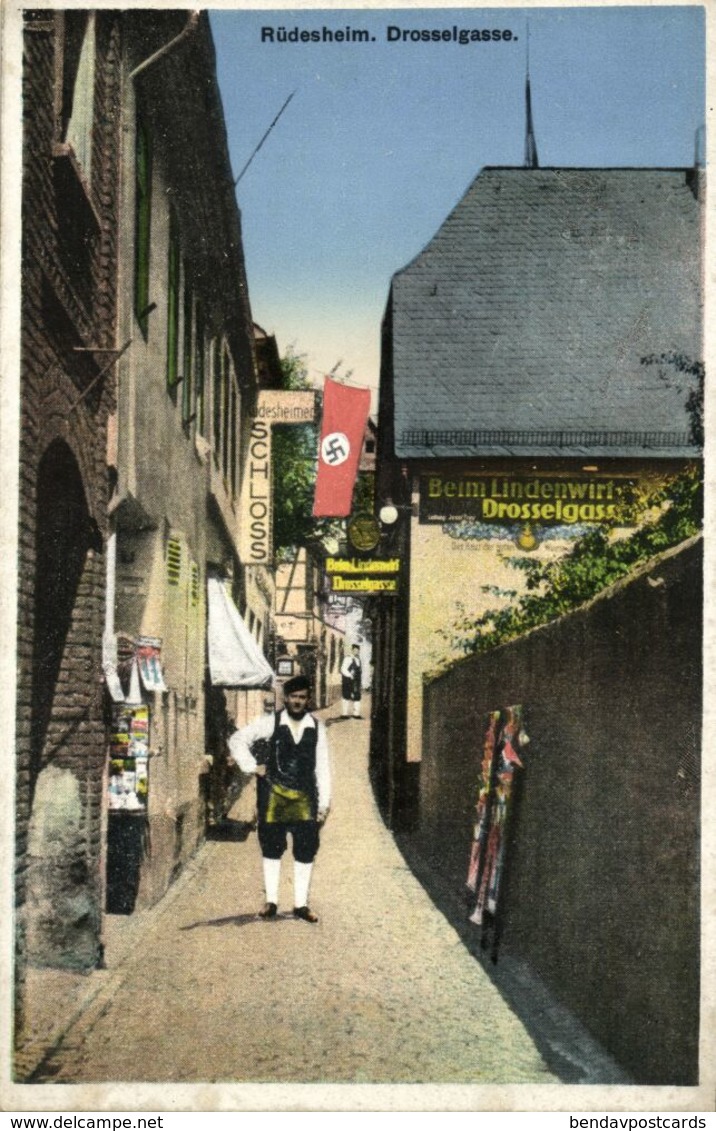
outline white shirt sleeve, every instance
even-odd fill
[[[318,812],[327,813],[331,803],[331,776],[326,727],[322,721],[316,720],[317,732],[316,761],[316,779],[318,798]]]
[[[348,655],[343,661],[341,666],[340,673],[343,677],[351,678],[353,673],[352,671],[353,657]]]
[[[254,773],[257,768],[257,763],[250,750],[251,745],[258,739],[267,739],[272,736],[275,726],[275,715],[271,713],[260,717],[234,733],[228,740],[229,756],[237,763],[242,772],[249,774]]]

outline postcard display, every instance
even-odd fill
[[[110,753],[109,800],[110,812],[126,811],[133,812],[146,812],[148,792],[148,751],[149,707],[145,704],[133,707],[122,704],[114,704]]]
[[[142,637],[136,643],[128,661],[129,689],[123,701],[113,703],[109,755],[108,805],[109,811],[107,855],[107,912],[119,914],[131,914],[135,905],[147,835],[147,814],[149,783],[149,744],[150,710],[146,692],[166,691],[160,664],[161,640]]]

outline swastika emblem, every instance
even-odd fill
[[[335,467],[344,463],[350,454],[350,445],[347,436],[343,433],[337,431],[326,436],[323,440],[321,446],[321,454],[323,461],[331,466]]]

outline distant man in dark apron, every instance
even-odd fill
[[[313,923],[319,918],[309,907],[308,898],[312,868],[319,846],[319,829],[329,813],[331,787],[326,727],[308,711],[310,684],[307,678],[298,675],[284,684],[284,709],[261,717],[233,734],[228,743],[230,755],[244,773],[255,773],[258,778],[258,837],[262,853],[266,904],[259,914],[264,919],[275,918],[278,908],[281,859],[287,847],[287,835],[291,833],[294,862],[294,917]]]
[[[344,659],[341,668],[342,690],[342,718],[350,717],[350,709],[352,704],[352,713],[355,718],[360,718],[360,705],[362,689],[362,667],[360,657],[360,649],[358,645],[353,645],[352,654]]]

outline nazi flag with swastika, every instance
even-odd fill
[[[324,384],[322,421],[318,451],[318,466],[313,511],[314,517],[344,517],[350,515],[354,487],[370,405],[370,390],[366,388],[350,387],[327,377]]]

